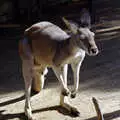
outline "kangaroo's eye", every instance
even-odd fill
[[[85,35],[83,34],[81,34],[80,36],[80,40],[81,38],[82,40],[85,39]]]

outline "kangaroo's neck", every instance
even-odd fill
[[[68,46],[70,53],[75,54],[77,53],[75,52],[77,52],[82,48],[78,47],[78,46],[76,42],[76,36],[72,35],[71,36],[71,37],[69,41],[69,45]]]
[[[81,48],[77,45],[76,40],[76,36],[74,35],[70,35],[72,36],[68,39],[58,44],[57,49],[58,50],[57,53],[60,53],[58,52],[62,53],[66,53],[68,55],[73,56],[71,55],[75,56],[73,55],[80,51]]]

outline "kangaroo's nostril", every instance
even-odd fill
[[[97,53],[98,49],[96,48],[95,48],[91,49],[91,50],[93,54]]]

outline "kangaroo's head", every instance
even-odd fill
[[[82,12],[81,16],[79,21],[80,21],[79,25],[78,23],[71,22],[67,20],[64,18],[63,19],[63,20],[72,33],[75,37],[75,42],[77,46],[84,50],[85,50],[85,51],[88,55],[93,56],[98,54],[98,49],[94,39],[95,34],[90,30],[91,24],[90,25],[91,20],[90,16],[87,10],[84,9]]]

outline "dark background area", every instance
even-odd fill
[[[80,9],[83,7],[86,7],[92,11],[92,0],[59,0],[23,0],[25,1],[19,0],[1,0],[0,5],[0,23],[9,23],[26,24],[31,24],[35,22],[37,22],[43,20],[49,20],[49,19],[53,20],[56,18],[54,17],[59,17],[64,15],[78,13],[78,10],[80,13]]]
[[[92,24],[94,27],[94,32],[103,28],[107,28],[120,25],[119,24],[120,18],[120,1],[118,0],[78,0],[74,1],[70,0],[60,0],[58,3],[58,0],[36,0],[37,3],[32,3],[36,1],[32,0],[23,0],[25,1],[20,0],[16,0],[12,1],[8,0],[0,0],[0,55],[0,88],[1,92],[6,90],[9,91],[20,89],[23,89],[24,85],[23,84],[23,80],[21,74],[21,61],[19,57],[18,50],[18,42],[23,36],[23,35],[25,28],[36,22],[44,20],[47,20],[52,22],[60,26],[63,26],[61,18],[63,16],[67,16],[79,18],[79,15],[82,8],[86,8],[90,11],[92,19]],[[97,34],[96,32],[96,42],[101,52],[98,56],[93,58],[89,57],[88,56],[85,60],[85,64],[83,64],[82,69],[82,70],[88,70],[92,68],[93,66],[98,67],[105,64],[106,63],[112,62],[119,58],[119,37],[119,30],[113,33],[113,31],[105,34]],[[89,76],[84,75],[84,71],[83,71],[81,78],[84,82]],[[116,53],[115,55],[113,51],[117,51]],[[50,76],[53,76],[52,72]],[[117,66],[116,64],[115,62],[115,66]],[[14,82],[15,86],[13,84]]]

